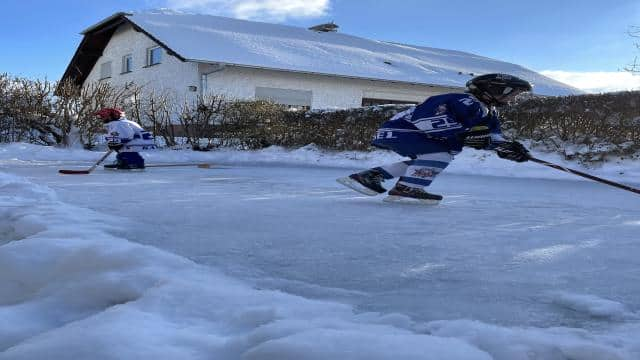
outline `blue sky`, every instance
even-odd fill
[[[307,27],[325,21],[334,21],[341,27],[340,31],[369,38],[466,51],[519,64],[537,71],[554,71],[547,74],[583,88],[626,88],[640,86],[640,76],[617,73],[632,61],[640,52],[633,43],[640,40],[626,35],[632,25],[640,26],[640,0],[531,0],[527,1],[507,0],[225,0],[119,0],[103,1],[67,0],[4,0],[2,4],[3,20],[0,26],[0,71],[23,76],[59,79],[81,39],[79,32],[90,25],[117,11],[135,11],[162,7]]]

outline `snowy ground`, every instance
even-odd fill
[[[206,154],[162,151],[148,154],[148,162],[211,161],[229,166],[214,169],[158,168],[134,173],[108,172],[101,169],[88,176],[61,176],[56,169],[86,167],[101,154],[14,144],[0,148],[0,316],[0,359],[69,358],[114,359],[154,358],[167,359],[636,359],[640,358],[640,240],[640,198],[634,194],[566,176],[536,164],[511,164],[479,152],[465,152],[432,187],[446,198],[437,208],[383,204],[379,198],[366,198],[341,187],[333,180],[354,170],[398,159],[384,152],[371,155],[356,153],[328,154],[309,148],[291,152],[271,148],[258,153],[225,151]],[[587,171],[632,184],[640,173],[637,163],[621,163]],[[538,154],[542,158],[558,161],[548,155]],[[503,177],[470,174],[509,175]]]

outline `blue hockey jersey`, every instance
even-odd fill
[[[426,138],[443,143],[452,151],[460,151],[463,146],[464,133],[468,132],[471,128],[479,126],[486,126],[489,130],[493,139],[497,141],[504,141],[501,135],[500,124],[497,112],[489,108],[472,95],[463,93],[452,93],[429,97],[426,101],[419,105],[406,111],[399,113],[384,124],[377,134],[382,134],[386,131],[394,131],[415,132],[424,134]]]

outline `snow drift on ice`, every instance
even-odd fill
[[[215,271],[154,248],[136,244],[108,234],[115,219],[106,219],[100,214],[56,201],[54,194],[16,177],[0,173],[0,203],[3,219],[0,229],[4,243],[0,248],[0,281],[3,285],[0,301],[0,335],[0,358],[13,359],[47,358],[52,359],[82,358],[111,359],[153,358],[160,359],[235,359],[243,357],[250,359],[321,359],[341,357],[380,359],[395,357],[423,359],[426,353],[433,358],[490,359],[487,354],[460,340],[414,333],[410,328],[411,321],[400,315],[356,314],[348,305],[310,300],[275,291],[260,290],[222,275]]]
[[[361,313],[349,305],[333,301],[312,300],[278,291],[261,289],[254,285],[231,278],[213,269],[158,249],[131,242],[114,233],[121,219],[61,202],[53,190],[16,176],[0,173],[0,281],[3,285],[0,295],[0,359],[69,358],[113,359],[211,359],[483,359],[636,359],[640,357],[640,324],[630,321],[601,330],[562,328],[510,328],[464,319],[419,323],[402,314]],[[572,309],[595,316],[636,318],[636,314],[622,304],[588,295],[570,294],[550,294],[550,300]],[[82,152],[88,161],[96,154]]]

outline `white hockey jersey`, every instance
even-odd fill
[[[106,124],[107,130],[106,140],[110,143],[122,144],[124,145],[120,152],[136,152],[151,149],[155,149],[155,143],[152,135],[135,122],[123,118]]]

